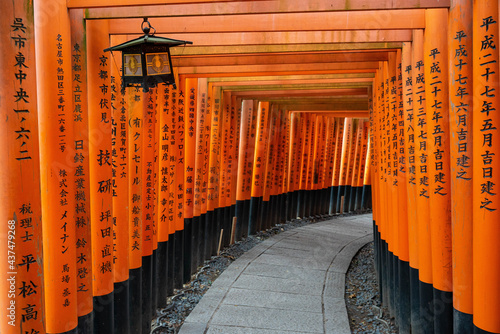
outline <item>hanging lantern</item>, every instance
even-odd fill
[[[140,26],[144,33],[144,36],[126,42],[106,49],[104,51],[122,51],[122,91],[125,87],[138,86],[142,87],[144,92],[149,91],[149,88],[155,88],[159,83],[172,84],[175,88],[175,78],[172,69],[172,64],[169,49],[176,46],[190,44],[193,42],[153,36],[157,32],[150,24],[146,17]],[[154,33],[150,33],[152,28]]]

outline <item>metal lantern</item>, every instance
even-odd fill
[[[157,32],[150,24],[145,17],[140,28],[144,31],[144,36],[126,42],[106,49],[104,51],[122,51],[122,91],[125,87],[138,86],[142,87],[144,92],[149,91],[149,88],[154,88],[160,83],[171,84],[175,87],[175,78],[172,69],[172,64],[169,49],[176,46],[187,44],[191,44],[193,42],[153,36]],[[154,33],[149,34],[152,28]]]

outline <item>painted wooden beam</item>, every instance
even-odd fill
[[[172,48],[170,52],[172,56],[185,56],[208,55],[228,55],[266,53],[318,52],[353,51],[378,50],[395,49],[402,48],[402,42],[395,42],[389,43],[381,42],[379,43],[336,43],[314,44],[276,44],[270,45],[266,44],[250,45],[236,45],[198,46],[189,45]],[[199,35],[198,40],[203,40],[202,35]]]
[[[255,32],[278,31],[325,31],[340,30],[344,31],[355,30],[374,30],[423,29],[425,25],[425,9],[405,9],[403,10],[369,11],[355,12],[321,12],[266,14],[219,15],[205,16],[163,17],[155,20],[150,20],[151,25],[156,29],[157,33],[184,33],[189,32],[193,33],[224,32]],[[139,32],[143,19],[119,19],[111,20],[110,27],[110,34],[134,34]]]
[[[339,63],[295,64],[292,69],[289,64],[270,64],[248,65],[222,66],[189,66],[177,68],[179,75],[206,76],[210,76],[214,77],[219,76],[225,77],[246,75],[249,76],[275,75],[320,74],[345,73],[374,73],[378,65],[378,61],[373,62]]]
[[[286,53],[261,54],[243,55],[224,55],[212,56],[208,55],[192,56],[172,57],[172,66],[177,67],[204,66],[220,66],[243,65],[251,65],[266,64],[270,65],[281,64],[303,64],[308,63],[313,64],[332,63],[347,62],[345,63],[362,62],[374,62],[387,60],[387,51],[373,51],[361,52],[310,52],[288,54]]]
[[[291,47],[295,44],[312,44],[319,47],[322,44],[332,44],[339,43],[348,48],[350,46],[345,43],[376,43],[380,42],[389,43],[393,43],[411,41],[412,37],[412,30],[357,30],[355,31],[287,31],[281,32],[277,31],[259,32],[203,32],[193,33],[189,32],[165,33],[159,33],[158,36],[184,40],[193,41],[193,45],[191,46],[173,48],[172,51],[177,50],[200,46],[224,46],[241,45],[245,46],[260,45],[279,45],[283,44]],[[141,31],[138,29],[127,38],[132,39],[141,36]],[[117,34],[123,34],[118,31]]]
[[[267,90],[258,91],[254,90],[248,91],[233,91],[233,95],[240,97],[250,97],[255,96],[264,97],[268,97],[309,96],[322,96],[329,97],[338,96],[361,97],[367,97],[367,88],[358,88],[356,89],[301,89]]]
[[[357,11],[391,9],[408,9],[450,7],[450,0],[408,0],[404,1],[382,0],[377,1],[363,0],[353,0],[335,1],[327,0],[305,1],[287,0],[277,1],[273,0],[265,1],[251,1],[179,0],[172,0],[168,1],[154,0],[143,1],[139,0],[120,1],[76,0],[67,0],[68,8],[88,8],[87,18],[115,18],[176,16],[212,15],[258,13],[316,12],[321,11]]]
[[[350,78],[328,79],[305,79],[293,80],[287,79],[264,80],[258,81],[253,80],[231,81],[217,81],[213,82],[213,86],[221,86],[227,89],[231,89],[234,87],[248,87],[246,86],[254,87],[257,85],[265,89],[272,89],[273,86],[278,85],[283,86],[292,84],[293,86],[300,85],[306,87],[309,85],[325,85],[332,86],[329,84],[352,84],[354,85],[359,84],[363,84],[366,86],[371,85],[373,78],[365,77],[366,78],[360,77],[362,78]]]

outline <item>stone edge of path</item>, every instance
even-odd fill
[[[348,269],[353,258],[362,247],[373,240],[373,235],[371,234],[356,238],[343,247],[341,251],[335,256],[326,274],[322,299],[324,308],[323,312],[324,326],[325,333],[330,334],[346,333],[347,334],[351,333],[348,316],[347,309],[344,298],[345,294],[345,277]]]
[[[300,232],[301,228],[286,231],[263,241],[236,259],[214,282],[204,295],[200,301],[186,319],[180,329],[179,334],[198,334],[205,333],[212,318],[234,283],[252,261],[278,242]],[[335,255],[326,273],[322,297],[323,303],[323,322],[325,333],[350,333],[350,327],[344,298],[345,286],[345,275],[352,259],[362,246],[373,240],[373,236],[371,232],[367,235],[362,236],[350,241]],[[326,223],[331,220],[325,220],[314,224]],[[338,314],[343,314],[339,318]]]

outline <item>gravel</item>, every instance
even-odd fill
[[[268,230],[259,232],[222,250],[219,256],[214,256],[209,260],[192,276],[192,280],[184,285],[182,289],[175,290],[173,295],[168,298],[166,307],[157,311],[156,317],[152,323],[152,334],[170,334],[178,332],[184,321],[197,304],[216,278],[237,258],[256,245],[266,239],[281,232],[319,221],[345,216],[354,215],[350,213],[339,216],[319,216],[300,219],[294,219],[283,224],[279,224]],[[346,279],[346,301],[352,333],[397,333],[393,321],[387,317],[387,312],[384,308],[380,309],[380,305],[378,291],[373,264],[373,243],[370,243],[359,251],[351,263]]]
[[[398,333],[394,320],[390,316],[386,307],[382,307],[380,301],[379,289],[376,277],[374,262],[374,254],[373,241],[361,248],[351,262],[350,266],[346,275],[345,296],[351,330],[352,333],[384,333]]]

